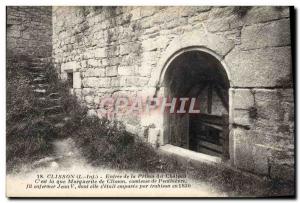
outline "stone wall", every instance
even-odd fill
[[[174,55],[187,49],[200,49],[212,54],[221,62],[226,70],[230,83],[229,97],[230,143],[230,160],[231,164],[241,169],[274,178],[286,175],[291,179],[294,163],[294,106],[292,82],[290,24],[289,7],[208,7],[53,7],[53,54],[56,68],[60,71],[62,78],[66,78],[66,71],[73,71],[73,90],[80,100],[88,106],[91,114],[99,114],[97,107],[100,98],[106,95],[153,95],[157,93],[157,88],[164,89],[161,82],[169,61]],[[153,126],[151,122],[144,122],[142,117],[131,117],[123,118],[129,128],[144,136],[144,129],[148,126]],[[153,133],[149,133],[150,139],[165,145],[164,138],[153,138]],[[162,136],[163,130],[159,127],[158,136]],[[146,132],[158,132],[150,128]]]
[[[38,57],[40,58],[51,57],[52,51],[52,7],[45,7],[23,6],[7,6],[7,13],[6,26],[7,36],[6,40],[7,50],[7,58],[15,58],[18,56],[24,56],[28,58],[34,58]]]

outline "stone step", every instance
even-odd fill
[[[29,70],[32,72],[41,72],[45,71],[45,67],[41,66],[33,66],[29,67]]]
[[[31,80],[29,84],[33,86],[34,85],[44,85],[48,83],[46,79],[39,79],[35,80]]]
[[[36,77],[38,78],[34,78],[33,81],[34,82],[43,82],[47,80],[47,78],[43,77]]]
[[[33,91],[37,93],[46,93],[47,92],[46,89],[34,89]]]
[[[40,101],[46,101],[46,98],[45,97],[41,97],[37,99]]]
[[[57,114],[49,115],[47,116],[47,120],[52,123],[56,124],[57,123],[64,122],[66,123],[71,120],[71,117],[66,117],[65,114],[60,113],[62,114]]]
[[[60,98],[60,97],[59,93],[51,93],[47,96],[51,99],[56,99]]]
[[[54,127],[59,128],[63,128],[66,124],[62,122],[55,124]]]
[[[36,61],[29,63],[33,66],[45,66],[49,63],[45,62]]]
[[[66,122],[71,120],[71,117],[67,116],[66,116],[62,119]]]
[[[46,89],[50,86],[47,84],[40,84],[39,83],[31,85],[32,88],[42,89]]]
[[[33,75],[31,76],[38,77],[46,77],[44,73],[40,72],[35,72],[31,73]]]
[[[47,98],[44,99],[46,100],[41,100],[40,104],[45,107],[47,108],[55,106],[60,106],[61,102],[60,104],[60,100],[55,100]]]
[[[43,92],[39,92],[33,91],[33,92],[36,98],[37,96],[39,98],[40,97],[44,97],[45,95],[45,93]]]
[[[51,62],[52,61],[52,57],[43,57],[41,58],[36,58],[32,59],[32,62]]]
[[[59,114],[55,114],[49,115],[47,116],[48,120],[50,120],[52,122],[60,122],[64,119],[65,115],[66,114],[60,113]]]
[[[43,109],[46,115],[54,114],[58,114],[62,112],[63,110],[61,106],[53,106],[51,107],[45,108]]]
[[[61,101],[61,97],[57,97],[59,98],[50,98],[47,100],[54,102],[60,102]]]
[[[61,104],[61,99],[59,98],[55,99],[48,99],[48,102],[53,105],[57,106]]]

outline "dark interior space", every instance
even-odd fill
[[[228,157],[228,96],[229,82],[225,70],[220,62],[213,56],[205,52],[197,51],[190,51],[182,54],[173,60],[168,68],[166,73],[164,86],[167,87],[168,96],[173,97],[183,97],[196,98],[200,105],[200,114],[169,114],[167,120],[167,125],[169,137],[169,142],[174,145],[195,151],[215,156]]]

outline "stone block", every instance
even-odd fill
[[[136,8],[131,11],[130,10],[131,17],[131,21],[133,21],[137,20],[141,18],[141,8],[138,7]]]
[[[91,117],[96,116],[97,116],[97,112],[93,109],[89,109],[87,113],[87,115]]]
[[[154,51],[150,51],[152,52],[144,52],[142,55],[142,64],[145,65],[155,65],[157,63],[158,53]]]
[[[142,7],[141,8],[141,16],[143,17],[147,17],[152,15],[157,11],[157,7],[155,6],[144,6]]]
[[[277,90],[262,89],[256,89],[255,92],[255,97],[257,112],[257,118],[260,119],[264,119],[266,123],[265,122],[266,125],[270,123],[274,125],[276,125],[277,124],[273,122],[278,122],[282,121],[284,117],[283,116],[284,114],[282,106],[280,102],[280,97]]]
[[[87,66],[87,60],[82,60],[80,63],[80,64],[82,68],[86,68]]]
[[[230,29],[230,22],[229,18],[213,18],[209,20],[205,23],[207,23],[206,26],[209,32],[217,32],[226,31]]]
[[[81,76],[80,72],[74,72],[73,75],[73,88],[81,88]]]
[[[162,36],[157,38],[153,38],[147,39],[142,41],[142,47],[144,51],[152,51],[163,48],[167,46],[170,40],[166,37],[162,37]]]
[[[134,75],[135,67],[133,66],[122,66],[118,67],[118,75],[128,76],[130,75]]]
[[[88,66],[94,67],[98,67],[101,66],[101,61],[99,60],[93,59],[89,59],[88,62]]]
[[[96,58],[102,58],[106,57],[106,49],[104,48],[99,48],[94,50],[94,54]]]
[[[83,87],[109,87],[110,85],[110,78],[100,78],[94,77],[90,77],[88,78],[84,78],[82,81]]]
[[[148,141],[151,145],[156,146],[158,141],[159,131],[160,133],[159,129],[155,128],[149,128],[148,133]]]
[[[98,78],[98,79],[97,83],[98,81],[97,86],[100,87],[110,87],[111,83],[110,84],[111,79],[109,78]]]
[[[202,12],[204,12],[208,11],[212,8],[209,6],[182,6],[184,7],[180,7],[179,14],[180,16],[185,17],[192,16]]]
[[[81,68],[80,63],[79,63],[75,61],[70,61],[72,62],[63,63],[61,66],[61,71],[71,70],[76,71],[80,69]]]
[[[85,51],[83,55],[84,57],[84,59],[88,59],[95,58],[95,52],[92,50],[87,50],[89,51]]]
[[[255,144],[253,149],[254,163],[255,166],[254,169],[255,172],[262,175],[269,175],[269,157],[271,156],[269,148],[259,144]]]
[[[112,87],[116,87],[120,86],[120,77],[112,77],[111,80],[111,85]]]
[[[233,112],[233,122],[236,124],[244,126],[251,126],[252,122],[251,118],[250,117],[249,112],[248,110],[234,109]]]
[[[229,68],[230,68],[231,78],[234,86],[243,87],[264,87],[285,86],[291,83],[291,51],[290,47],[274,47],[270,48],[259,49],[244,51],[239,48],[235,48],[225,57],[225,61]]]
[[[84,96],[89,95],[93,95],[95,92],[93,88],[82,88],[82,93]]]
[[[118,72],[118,70],[117,66],[108,66],[107,68],[106,66],[105,73],[106,71],[106,76],[117,76]]]
[[[248,109],[254,106],[254,96],[251,91],[250,89],[235,89],[234,88],[232,96],[233,95],[232,101],[233,105],[233,109]]]
[[[86,95],[85,100],[88,104],[93,104],[94,98],[91,96],[87,96]]]
[[[139,76],[143,76],[148,77],[152,74],[151,73],[153,67],[149,65],[140,65],[142,66],[138,66],[137,69],[137,73]]]
[[[131,53],[135,53],[139,54],[141,45],[139,44],[141,43],[135,42],[131,43],[127,43],[120,45],[120,55],[125,55]]]
[[[84,78],[82,81],[83,87],[88,87],[86,88],[91,87],[97,87],[97,82],[98,78],[94,77],[89,77],[91,78]]]
[[[283,19],[281,20],[269,22],[262,24],[256,24],[244,27],[241,33],[241,37],[242,49],[246,50],[249,49],[254,49],[266,47],[279,46],[284,46],[289,45],[291,44],[290,33],[290,20],[288,19]]]
[[[253,155],[252,156],[253,150],[253,146],[252,142],[249,138],[249,136],[247,130],[243,130],[239,128],[235,128],[234,130],[233,128],[234,140],[234,163],[237,168],[243,169],[249,171],[253,171],[255,167]]]
[[[105,69],[103,68],[94,68],[96,69],[92,68],[88,68],[84,73],[83,71],[83,76],[86,77],[101,77],[105,76]]]
[[[266,22],[278,19],[289,17],[289,7],[287,6],[278,7],[272,6],[254,6],[256,7],[252,7],[246,14],[243,19],[246,25],[258,23]]]

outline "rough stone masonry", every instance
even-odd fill
[[[294,106],[291,49],[290,12],[289,7],[212,7],[208,6],[194,7],[100,7],[52,7],[52,28],[50,38],[52,35],[52,52],[53,62],[62,79],[66,79],[71,71],[73,79],[73,92],[89,109],[89,114],[99,115],[98,103],[100,99],[106,96],[131,95],[132,96],[165,94],[163,82],[169,64],[177,55],[191,51],[199,51],[207,53],[217,59],[226,71],[229,83],[229,163],[233,166],[246,171],[275,178],[293,179],[294,161]],[[153,119],[130,115],[119,119],[123,120],[129,130],[135,132],[146,140],[159,146],[169,143],[165,141],[163,117]],[[18,32],[10,32],[8,38],[18,35]],[[50,43],[42,43],[48,47]],[[46,25],[50,19],[45,19]]]

